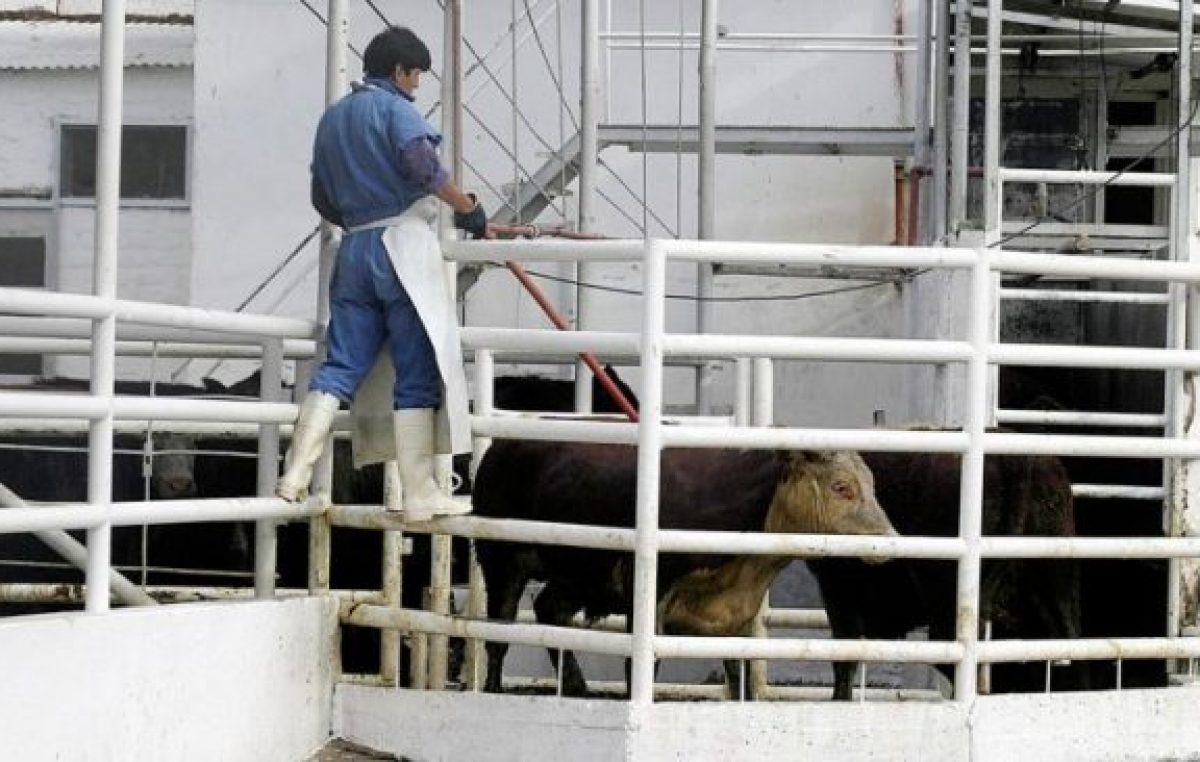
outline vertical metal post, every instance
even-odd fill
[[[402,606],[403,559],[404,533],[397,531],[383,531],[382,544],[381,592],[384,605],[394,607]],[[380,640],[380,682],[386,686],[399,687],[399,671],[401,636],[397,629],[382,629]],[[396,461],[389,461],[384,464],[384,505],[401,505],[401,485]]]
[[[702,0],[699,60],[698,137],[698,238],[704,240],[715,238],[716,61],[718,26],[718,0]],[[697,263],[697,307],[696,332],[702,334],[711,332],[713,325],[712,297],[714,271],[712,263]],[[697,414],[706,415],[712,412],[712,385],[714,378],[714,364],[707,360],[697,367],[695,394]]]
[[[348,70],[347,57],[349,28],[348,0],[329,0],[327,14],[325,101],[327,105],[334,103],[344,95],[348,81]],[[323,332],[329,318],[328,291],[338,244],[336,228],[323,220],[321,225],[319,265],[318,305],[316,322],[319,331]]]
[[[451,563],[452,537],[448,535],[436,534],[430,536],[431,546],[430,610],[437,614],[449,615],[452,609],[451,580]],[[429,635],[429,665],[428,688],[434,690],[444,690],[448,676],[448,639],[446,635],[433,634]]]
[[[100,298],[115,299],[117,286],[124,49],[125,4],[123,0],[103,0],[96,182],[95,247],[93,274],[93,293]],[[116,316],[110,311],[106,316],[93,320],[90,393],[110,402],[103,416],[89,424],[88,485],[88,502],[99,511],[110,506],[112,495],[113,417],[111,403],[115,382]],[[107,611],[110,603],[111,524],[107,522],[87,531],[86,610],[96,612]]]
[[[1180,3],[1177,75],[1177,119],[1175,183],[1172,200],[1172,254],[1175,261],[1193,261],[1193,203],[1190,144],[1192,131],[1190,120],[1192,113],[1192,55],[1194,7],[1190,2]],[[1185,512],[1193,504],[1188,493],[1190,472],[1196,468],[1196,461],[1180,459],[1174,469],[1166,469],[1172,478],[1166,485],[1168,498],[1164,520],[1165,535],[1173,537],[1186,535]],[[1173,322],[1180,329],[1171,346],[1200,350],[1200,305],[1196,304],[1197,288],[1171,283],[1172,310],[1178,309],[1180,314]],[[1183,566],[1180,559],[1170,559],[1168,567],[1167,635],[1173,638],[1181,633],[1185,594],[1181,581]],[[1194,435],[1183,415],[1187,409],[1182,371],[1172,371],[1166,375],[1176,401],[1171,411],[1171,430],[1167,436]],[[1182,662],[1175,662],[1174,671],[1182,666]],[[1189,372],[1194,382],[1195,372]]]
[[[948,129],[948,100],[949,14],[949,0],[935,0],[937,4],[936,25],[936,41],[934,57],[934,102],[933,167],[932,171],[933,185],[931,204],[931,239],[939,241],[943,240],[947,231]]]
[[[462,0],[447,0],[444,6],[444,59],[442,83],[442,125],[444,135],[450,138],[450,144],[443,143],[455,182],[462,184]],[[431,557],[430,610],[447,615],[451,610],[450,577],[452,538],[447,535],[430,535]],[[437,690],[443,689],[447,680],[448,657],[448,638],[444,635],[428,635],[428,687]],[[445,489],[449,489],[452,469],[450,456],[438,456],[438,482]],[[513,93],[516,98],[516,73],[517,69],[516,42],[517,34],[515,9],[514,5],[512,37],[513,43]],[[447,279],[452,282],[457,277],[457,264],[448,262],[446,269]],[[514,115],[514,164],[518,167],[516,120]],[[443,227],[443,235],[455,235],[450,227]],[[456,289],[451,288],[448,293],[456,293]]]
[[[1094,109],[1095,119],[1095,129],[1093,141],[1094,151],[1094,158],[1093,169],[1102,171],[1107,168],[1109,159],[1108,150],[1108,95],[1105,87],[1098,87]],[[1098,223],[1103,223],[1105,219],[1106,188],[1102,185],[1095,188],[1095,196],[1093,200],[1092,221]]]
[[[918,0],[916,86],[914,109],[914,171],[909,172],[909,205],[915,197],[918,201],[915,215],[910,214],[908,218],[916,220],[916,230],[908,230],[907,239],[923,246],[928,241],[929,227],[928,211],[929,207],[928,194],[921,192],[920,187],[928,177],[931,150],[930,137],[931,33],[932,5],[936,0]]]
[[[971,701],[977,695],[978,663],[980,573],[981,569],[980,540],[982,532],[982,506],[984,465],[983,442],[987,420],[988,352],[991,341],[991,328],[995,307],[990,268],[990,251],[981,247],[977,252],[978,260],[972,269],[969,338],[973,354],[968,362],[963,429],[968,437],[968,449],[962,460],[960,491],[960,536],[967,547],[958,563],[956,637],[963,647],[963,659],[955,668],[955,698],[960,701]]]
[[[663,352],[665,317],[666,252],[662,242],[654,239],[645,241],[641,362],[642,382],[639,430],[633,622],[631,700],[635,707],[647,706],[653,702],[655,624],[658,545],[659,489],[662,448]]]
[[[969,153],[970,72],[971,22],[970,17],[972,2],[956,2],[953,92],[953,122],[950,193],[949,232],[957,238],[966,218]],[[999,25],[999,16],[995,21]],[[989,17],[989,29],[992,22]],[[989,15],[991,6],[989,1]]]
[[[1002,0],[988,0],[987,41],[984,128],[984,213],[985,245],[993,245],[1000,240],[1002,199],[999,174],[1000,157],[1001,103],[1001,36],[1003,4]],[[966,46],[969,54],[969,19]],[[960,3],[960,7],[967,6],[969,15],[969,3]],[[964,97],[964,109],[968,106]]]
[[[275,577],[277,562],[276,520],[260,520],[255,523],[255,594],[257,598],[273,598],[275,593]],[[262,424],[259,430],[257,461],[257,492],[259,496],[273,496],[278,475],[280,442],[279,426],[275,424]],[[282,372],[283,356],[282,341],[277,338],[262,342],[262,353],[260,399],[264,402],[275,402],[279,399],[282,386]]]
[[[773,425],[773,360],[769,358],[754,358],[752,362],[753,405],[750,424],[756,427],[769,427]],[[753,694],[759,701],[767,697],[769,678],[767,661],[758,659],[749,662],[749,680]],[[768,632],[765,623],[765,618],[770,608],[770,591],[768,588],[752,626],[752,636],[767,638]]]
[[[329,0],[327,14],[325,99],[327,104],[332,104],[342,97],[346,90],[348,78],[347,56],[349,28],[348,0]],[[323,221],[321,225],[316,329],[318,345],[317,360],[323,359],[325,352],[325,331],[329,316],[329,288],[340,238],[335,227]],[[309,592],[316,594],[328,592],[330,585],[331,526],[326,512],[310,519],[309,577],[308,582]],[[332,491],[333,450],[334,440],[330,437],[315,468],[312,492],[328,507]]]
[[[735,366],[734,407],[734,426],[751,426],[751,419],[753,399],[753,360],[749,358],[737,358]]]
[[[601,82],[599,52],[599,0],[581,0],[581,77],[579,174],[577,183],[578,215],[577,229],[581,232],[595,232],[596,216],[596,196],[598,161],[598,132],[601,102]],[[591,330],[593,315],[599,312],[593,293],[583,285],[596,281],[596,266],[582,261],[577,268],[579,284],[576,289],[576,329]],[[580,412],[590,412],[592,408],[591,372],[581,360],[575,363],[575,409]]]
[[[769,358],[754,358],[753,365],[753,402],[752,425],[760,427],[768,427],[773,425],[773,360]]]
[[[476,350],[475,359],[475,385],[475,415],[490,416],[494,410],[494,357],[491,350]],[[473,619],[484,619],[486,615],[486,593],[481,570],[475,552],[475,544],[472,539],[470,547],[470,565],[468,575],[468,585],[467,616]],[[464,657],[465,685],[468,690],[479,691],[483,684],[484,642],[477,639],[470,639],[466,641]],[[492,440],[482,437],[473,437],[471,476],[473,480]]]

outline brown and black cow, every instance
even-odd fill
[[[912,630],[928,626],[930,640],[952,640],[955,632],[956,567],[955,562],[899,559],[874,567],[852,558],[832,558],[806,562],[817,578],[835,638],[901,638]],[[985,561],[981,574],[980,616],[993,622],[993,636],[999,638],[1078,638],[1081,631],[1079,563],[1072,560],[1025,559]],[[998,456],[985,458],[983,522],[984,535],[1072,536],[1075,532],[1074,509],[1070,482],[1060,459],[1050,456]],[[961,457],[952,454],[864,453],[864,458],[874,474],[877,497],[898,531],[905,535],[958,536]],[[993,670],[993,688],[998,691],[1043,688],[1044,665],[997,665]],[[834,699],[849,700],[857,662],[835,663]],[[1056,676],[1055,688],[1087,687],[1087,662],[1077,662]]]
[[[875,498],[872,476],[860,457],[847,451],[834,453],[674,449],[664,451],[661,462],[660,527],[667,529],[808,533],[895,534]],[[488,450],[475,479],[474,511],[477,516],[621,527],[635,524],[637,452],[632,446],[514,441],[498,441]],[[613,614],[624,614],[632,622],[633,556],[622,552],[480,540],[476,546],[487,590],[489,618],[513,621],[524,586],[533,579],[546,582],[533,604],[539,623],[568,626],[578,612],[591,621]],[[680,635],[746,635],[769,585],[792,558],[761,556],[661,554],[658,572],[659,632]],[[566,651],[562,666],[563,689],[569,696],[586,694],[586,683],[574,655]],[[487,691],[500,692],[506,643],[488,643]],[[557,665],[557,651],[551,650],[551,660]]]

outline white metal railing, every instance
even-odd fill
[[[313,324],[309,321],[122,300],[102,295],[59,294],[0,287],[0,311],[39,318],[3,317],[6,327],[21,335],[0,339],[0,351],[85,352],[93,357],[92,394],[48,391],[0,391],[0,418],[6,421],[5,429],[41,432],[77,427],[85,421],[89,429],[88,502],[30,508],[6,490],[6,510],[0,511],[0,532],[35,532],[73,562],[86,565],[86,601],[88,610],[106,610],[112,585],[129,602],[144,602],[111,568],[110,546],[111,527],[120,525],[233,520],[258,520],[255,548],[257,592],[269,596],[274,580],[274,521],[309,517],[319,510],[293,506],[273,497],[131,503],[111,502],[112,438],[120,421],[153,422],[159,431],[171,428],[162,422],[188,421],[195,431],[223,430],[249,423],[259,438],[259,495],[269,495],[279,457],[278,425],[294,421],[297,407],[290,403],[113,395],[114,362],[122,347],[116,340],[118,322],[156,327],[139,332],[130,353],[159,356],[160,340],[182,336],[199,341],[177,343],[166,353],[184,355],[193,349],[205,352],[204,334],[211,331],[220,344],[212,347],[217,356],[262,357],[263,400],[275,400],[285,351],[294,357],[310,354]],[[78,554],[73,542],[60,533],[65,529],[87,529],[89,538],[87,554]],[[87,326],[65,318],[84,318],[108,326],[85,339],[79,335]],[[147,432],[151,424],[142,422],[135,428]]]
[[[1200,458],[1200,442],[1187,438],[1112,437],[1008,434],[986,431],[988,366],[1013,362],[1083,367],[1194,368],[1200,365],[1194,354],[1175,350],[1025,346],[994,343],[988,318],[997,295],[991,285],[995,272],[1070,274],[1075,277],[1147,280],[1192,284],[1200,282],[1200,267],[1188,263],[1131,261],[982,250],[860,247],[655,240],[605,243],[604,258],[643,262],[645,316],[639,346],[643,359],[642,422],[638,424],[499,418],[482,408],[472,422],[478,436],[639,443],[638,523],[632,534],[637,567],[632,640],[634,701],[650,701],[654,657],[849,658],[956,662],[956,694],[961,700],[974,696],[977,665],[994,661],[1060,658],[1059,645],[1008,643],[1001,649],[977,642],[979,569],[982,558],[1176,558],[1200,555],[1200,540],[1171,538],[1050,538],[981,536],[982,459],[984,454],[1045,454],[1159,458]],[[658,452],[664,447],[836,448],[960,453],[964,456],[963,501],[967,531],[959,538],[814,536],[684,532],[657,529]],[[655,557],[660,552],[714,552],[952,559],[960,562],[957,644],[821,644],[789,640],[664,638],[653,635]],[[968,342],[744,337],[666,334],[662,320],[662,278],[667,259],[893,267],[942,267],[972,270],[972,325]],[[965,364],[970,368],[964,431],[766,429],[740,425],[718,430],[689,424],[661,427],[661,367],[666,358],[685,354],[691,357],[788,358]],[[629,529],[589,533],[575,525],[486,526],[468,518],[442,520],[409,531],[435,531],[528,542],[558,541],[629,550]],[[490,352],[578,351],[603,347],[628,351],[632,339],[601,332],[581,332],[567,338],[541,331],[477,330],[466,341],[490,361]],[[589,244],[555,242],[525,250],[509,243],[457,243],[446,248],[453,259],[481,261],[511,258],[552,260],[591,253]],[[1132,653],[1166,658],[1197,653],[1200,641],[1185,638],[1130,647],[1130,641],[1104,640],[1075,647],[1073,658],[1125,658]],[[453,619],[421,620],[443,632],[464,632]],[[375,621],[415,624],[418,620],[374,610]],[[334,510],[335,524],[349,519]],[[508,640],[499,630],[490,639]],[[354,525],[369,524],[364,514]],[[1158,422],[1138,419],[1129,425]]]
[[[640,424],[495,416],[488,398],[482,395],[473,422],[476,436],[639,443],[638,523],[629,529],[486,520],[472,517],[444,518],[421,525],[405,525],[402,517],[366,505],[330,508],[327,518],[335,525],[634,551],[637,564],[633,634],[591,633],[533,625],[510,626],[395,608],[395,602],[363,602],[345,614],[353,624],[626,654],[634,658],[634,701],[651,700],[653,659],[661,656],[903,660],[958,663],[958,698],[974,695],[974,674],[979,663],[1017,659],[1169,657],[1195,655],[1197,639],[1091,642],[1070,648],[1057,643],[977,644],[979,563],[984,558],[1174,558],[1200,555],[1199,540],[1170,538],[1019,538],[979,536],[983,454],[1053,453],[1155,458],[1200,456],[1200,443],[1187,438],[1087,437],[1006,434],[983,431],[988,364],[1035,359],[1042,349],[992,343],[986,319],[995,293],[989,287],[993,272],[1007,268],[1066,267],[1057,257],[949,249],[893,249],[651,240],[647,242],[606,242],[605,252],[617,259],[641,260],[646,277],[645,320],[640,338],[600,332],[562,333],[468,329],[465,341],[477,349],[477,368],[490,374],[491,352],[572,352],[606,348],[640,352],[643,360],[642,419]],[[962,453],[968,531],[960,538],[695,533],[657,528],[658,454],[664,446],[857,449]],[[801,640],[665,638],[654,635],[654,570],[658,552],[715,552],[811,556],[905,557],[956,560],[960,566],[958,642],[923,644],[885,642],[825,643]],[[913,266],[916,261],[972,270],[974,320],[969,342],[869,340],[846,342],[666,335],[662,309],[666,259],[674,256],[806,263],[834,261],[862,266]],[[762,428],[770,412],[755,414],[756,426],[661,425],[663,361],[674,355],[756,357],[755,364],[797,357],[860,361],[959,363],[971,367],[969,403],[977,414],[963,431],[807,430]],[[319,506],[299,508],[269,498],[45,507],[0,511],[0,532],[197,520],[299,518],[324,513]],[[173,420],[283,422],[295,416],[295,406],[279,403],[94,397],[32,393],[0,393],[0,415]],[[1199,363],[1172,349],[1107,353],[1114,366],[1194,368]],[[447,247],[453,257],[484,259],[515,256],[518,250],[506,243],[463,243]],[[1159,263],[1154,275],[1173,282],[1198,283],[1200,270],[1184,264]],[[591,253],[591,242],[533,246],[545,258],[574,258]],[[1069,267],[1103,278],[1123,265],[1101,258],[1080,258]],[[1100,364],[1095,352],[1062,347],[1058,362]],[[248,326],[221,316],[223,331]]]

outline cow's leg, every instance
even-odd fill
[[[858,639],[865,636],[865,624],[855,602],[845,606],[827,600],[825,606],[830,625],[831,633],[835,639]],[[833,701],[848,701],[852,699],[853,686],[859,667],[858,661],[837,661],[833,663],[834,682]]]
[[[534,601],[534,610],[539,623],[557,626],[570,626],[572,620],[579,607],[552,581],[547,583]],[[547,652],[555,670],[560,676],[564,696],[586,696],[587,686],[577,659],[571,650],[562,650],[560,663],[560,649],[548,648]]]
[[[492,620],[515,621],[522,592],[528,579],[524,566],[517,558],[510,556],[498,559],[496,563],[487,563],[481,555],[487,594],[487,608],[488,618]],[[503,642],[488,642],[486,646],[487,656],[487,674],[484,688],[485,692],[502,693],[502,670],[508,644]]]

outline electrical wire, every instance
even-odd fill
[[[793,301],[858,291],[887,286],[894,286],[901,282],[907,282],[929,270],[926,268],[912,273],[901,279],[861,284],[799,294],[765,295],[752,295],[702,298],[693,294],[677,294],[667,293],[664,298],[672,300],[696,302],[711,302],[715,303],[787,301]],[[587,283],[572,279],[526,269],[528,274],[545,280],[572,285],[594,290],[632,296],[642,296],[642,290]]]

